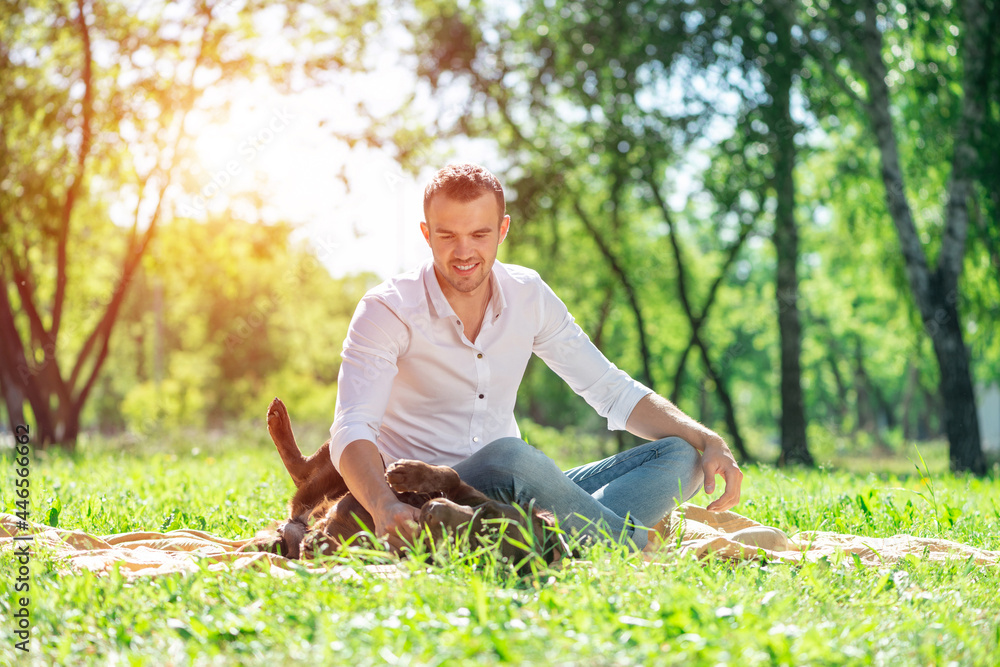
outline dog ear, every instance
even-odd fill
[[[299,559],[301,555],[300,545],[307,532],[307,527],[304,522],[297,519],[292,519],[279,526],[277,532],[281,538],[282,548],[282,555],[291,559]]]

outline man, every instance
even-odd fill
[[[418,271],[396,277],[368,291],[356,309],[344,347],[330,451],[332,460],[351,490],[374,518],[377,532],[398,549],[412,534],[419,511],[398,501],[383,479],[386,462],[404,457],[454,467],[466,482],[503,503],[534,502],[554,512],[564,528],[597,536],[599,528],[628,539],[635,548],[650,551],[659,543],[650,527],[703,487],[712,494],[716,476],[724,477],[726,492],[707,507],[719,512],[737,504],[743,475],[723,439],[612,365],[575,323],[567,308],[533,270],[496,262],[497,251],[509,229],[501,184],[488,170],[475,165],[453,165],[440,170],[425,190],[423,233],[434,259]],[[604,460],[562,473],[552,460],[520,439],[513,412],[517,389],[532,352],[540,357],[609,422],[609,429],[623,429],[653,441]]]

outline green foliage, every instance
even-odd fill
[[[84,134],[83,47],[76,2],[18,1],[2,13],[5,44],[15,45],[0,65],[4,142],[0,142],[0,250],[17,331],[35,362],[44,362],[48,342],[65,377],[92,331],[108,332],[109,357],[83,408],[83,426],[146,436],[159,431],[255,418],[270,398],[280,394],[301,421],[330,422],[341,344],[353,307],[373,276],[332,281],[307,249],[290,245],[288,226],[244,223],[265,201],[232,193],[233,207],[210,215],[187,205],[209,185],[183,132],[226,117],[226,82],[264,78],[285,91],[328,80],[331,71],[364,71],[367,43],[378,25],[409,29],[408,51],[427,96],[443,107],[432,119],[415,107],[361,131],[369,144],[395,140],[399,160],[414,170],[436,161],[446,138],[488,138],[502,157],[492,166],[507,186],[513,228],[500,258],[538,268],[605,355],[667,396],[676,389],[681,407],[732,440],[720,395],[727,388],[750,451],[772,452],[780,413],[773,232],[772,138],[794,131],[799,160],[795,175],[800,227],[803,397],[816,452],[902,448],[902,442],[936,437],[941,431],[938,367],[913,301],[881,182],[879,158],[862,107],[864,84],[831,26],[854,15],[850,3],[807,1],[786,6],[803,30],[793,38],[793,128],[771,126],[761,69],[776,59],[767,3],[607,1],[558,5],[536,0],[499,5],[422,1],[410,3],[211,2],[174,12],[167,3],[143,3],[141,11],[84,2],[95,49],[91,144],[68,225],[67,291],[57,345],[44,335],[53,325],[58,278],[52,264]],[[961,110],[962,44],[967,18],[938,1],[879,7],[895,121],[911,207],[932,261],[938,248],[956,124]],[[993,333],[1000,309],[995,173],[997,130],[983,135],[959,305],[976,379],[989,384],[1000,371],[1000,340]],[[516,409],[525,428],[575,428],[591,450],[612,449],[603,422],[559,379],[537,362],[530,364]],[[700,331],[719,380],[689,346],[691,324],[680,302],[680,275],[697,312],[717,275],[722,279]],[[124,261],[141,246],[145,255],[129,282],[118,325],[102,326]],[[12,266],[32,277],[43,336],[32,330]],[[170,184],[181,206],[166,206],[148,246],[140,244],[161,189]],[[987,129],[1000,127],[997,76],[982,84]],[[748,227],[751,233],[728,264],[728,249]],[[278,44],[293,46],[290,61],[278,56]],[[680,246],[681,267],[672,253],[670,230]],[[995,47],[986,73],[999,71]]]
[[[68,573],[45,552],[32,559],[32,662],[39,664],[162,664],[165,657],[183,664],[272,664],[276,661],[370,665],[399,660],[415,664],[465,663],[572,664],[660,664],[711,665],[737,660],[745,664],[995,664],[1000,656],[995,600],[999,571],[964,561],[930,563],[913,558],[879,568],[856,568],[852,558],[835,557],[813,564],[701,562],[673,557],[646,567],[618,549],[597,546],[582,561],[521,579],[507,576],[496,563],[457,555],[447,563],[401,562],[399,579],[386,580],[362,569],[374,556],[339,554],[332,562],[362,575],[299,571],[286,580],[252,569],[160,576],[130,582],[119,574]],[[57,502],[63,505],[58,525],[98,534],[183,527],[203,529],[230,538],[246,537],[281,515],[292,486],[260,428],[213,441],[197,436],[175,450],[157,443],[156,453],[107,451],[107,442],[84,443],[76,455],[40,455],[32,464],[36,519]],[[838,530],[879,538],[899,533],[950,539],[987,549],[1000,549],[994,528],[1000,516],[998,479],[914,474],[903,476],[748,467],[740,513],[791,533],[801,530]],[[0,579],[0,604],[8,610],[13,593],[11,578]],[[0,627],[3,656],[12,652],[10,623]],[[11,484],[3,484],[2,510],[12,508]],[[6,572],[13,556],[7,551],[0,558]]]
[[[288,226],[252,224],[230,219],[214,219],[204,223],[179,219],[164,227],[139,276],[124,309],[108,363],[111,379],[99,386],[90,420],[102,421],[101,407],[120,403],[123,426],[141,437],[159,431],[259,417],[272,397],[281,395],[301,421],[332,421],[341,346],[356,303],[374,280],[370,275],[333,280],[310,247],[290,245]]]
[[[484,137],[495,143],[503,160],[513,222],[504,258],[539,268],[608,357],[638,378],[651,366],[649,382],[663,394],[676,389],[681,407],[726,434],[718,385],[696,355],[689,355],[687,376],[677,372],[691,326],[680,304],[678,279],[683,270],[692,303],[703,303],[713,277],[722,271],[723,282],[702,330],[710,355],[730,393],[741,428],[770,438],[780,415],[774,255],[766,243],[774,228],[774,154],[777,140],[793,133],[799,161],[795,169],[803,343],[803,397],[808,418],[821,428],[886,447],[899,426],[908,439],[933,437],[942,430],[939,368],[912,296],[880,173],[880,159],[863,106],[864,84],[845,42],[832,25],[857,19],[852,3],[803,2],[783,5],[783,17],[768,3],[571,3],[557,8],[546,2],[527,0],[502,11],[484,5],[414,4],[422,19],[407,19],[422,80],[444,100],[462,92],[462,113],[440,115],[434,134]],[[943,3],[877,6],[909,201],[932,262],[939,246],[953,150],[951,138],[962,109],[962,34],[981,17],[958,17]],[[973,204],[972,234],[958,303],[978,379],[996,376],[997,342],[983,325],[997,319],[997,248],[988,217],[995,198],[980,192]],[[555,377],[534,364],[519,395],[519,412],[542,424],[600,426]],[[780,70],[792,75],[792,124],[774,119],[766,79]],[[656,186],[667,199],[684,266],[673,260],[663,212],[654,195]],[[754,229],[730,267],[723,265],[725,250],[744,225]],[[983,82],[990,122],[998,123],[995,81]],[[778,43],[777,18],[794,21],[790,44]]]
[[[81,411],[87,404],[106,359],[123,300],[156,231],[185,192],[202,201],[218,183],[205,184],[192,150],[193,137],[213,118],[225,118],[230,85],[268,79],[285,93],[324,81],[332,71],[363,71],[366,37],[379,20],[374,3],[271,2],[217,0],[179,5],[167,2],[111,3],[53,0],[17,0],[0,8],[3,42],[0,57],[0,268],[4,281],[0,322],[9,344],[0,348],[6,412],[10,421],[23,421],[26,401],[42,444],[74,444],[79,431]],[[173,379],[185,384],[193,371],[184,359],[172,359],[182,369]],[[234,409],[217,396],[206,396],[210,419],[221,400],[223,413]],[[114,410],[106,401],[96,409],[104,415]],[[279,32],[266,29],[272,21],[281,24]]]

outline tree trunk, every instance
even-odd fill
[[[0,391],[3,395],[5,410],[9,426],[10,432],[14,433],[17,426],[25,423],[23,408],[24,397],[18,385],[12,379],[7,377],[8,371],[8,365],[5,363],[0,366]]]
[[[723,406],[726,424],[732,439],[733,445],[743,462],[754,462],[754,458],[747,450],[736,419],[735,409],[724,378],[718,371],[712,363],[705,345],[699,336],[696,340],[701,353],[703,362],[710,377],[715,384],[717,394]]]
[[[836,413],[838,421],[838,431],[842,432],[846,420],[847,408],[846,398],[847,390],[838,366],[838,357],[834,352],[835,347],[832,339],[828,339],[828,351],[826,359],[829,366],[835,382],[838,399],[834,409]]]
[[[614,287],[609,285],[606,289],[604,298],[599,312],[598,321],[595,327],[592,339],[595,346],[603,352],[603,335],[607,319],[610,313],[611,307],[613,305]]]
[[[870,394],[868,377],[864,367],[860,337],[855,336],[854,364],[855,410],[856,419],[854,432],[862,431],[872,433],[876,431],[875,417],[872,408],[872,400]]]
[[[883,454],[891,454],[890,450],[882,438],[876,408],[878,391],[872,382],[864,366],[864,353],[860,336],[856,334],[854,338],[855,348],[855,377],[857,428],[871,434],[878,449]]]
[[[956,125],[951,174],[945,211],[945,224],[937,268],[931,272],[908,202],[891,115],[886,66],[882,57],[882,36],[877,24],[876,9],[871,2],[865,7],[863,28],[855,38],[860,39],[862,51],[858,64],[868,86],[867,109],[880,151],[882,175],[888,208],[899,237],[908,280],[927,332],[931,337],[941,376],[940,391],[944,403],[943,419],[949,442],[951,470],[985,474],[969,357],[961,335],[961,321],[958,313],[959,287],[969,223],[968,200],[971,195],[971,171],[976,159],[974,141],[980,132],[984,114],[979,93],[983,73],[986,37],[984,26],[985,9],[979,0],[967,0],[961,5],[965,21],[962,46],[964,68],[962,113]]]
[[[914,438],[915,429],[913,421],[913,405],[916,394],[916,389],[919,382],[919,369],[912,357],[908,361],[906,377],[907,375],[906,384],[901,402],[901,406],[903,429],[903,436],[904,440],[910,440]]]
[[[781,397],[781,452],[778,465],[797,464],[811,466],[815,463],[807,447],[805,411],[801,383],[801,332],[797,280],[798,238],[795,217],[795,195],[794,168],[797,159],[795,141],[797,129],[791,114],[792,76],[799,60],[792,43],[791,26],[782,7],[776,7],[767,13],[767,21],[777,37],[773,56],[765,64],[765,88],[770,97],[770,103],[763,111],[769,129],[773,161],[773,184],[776,200],[773,240],[777,256],[776,297],[780,339]]]
[[[699,420],[702,424],[711,423],[712,421],[711,407],[708,400],[708,391],[707,391],[705,379],[701,378],[698,383],[698,398]]]
[[[37,365],[30,362],[23,345],[14,320],[14,312],[8,295],[7,286],[0,289],[0,373],[3,377],[4,398],[12,427],[18,424],[27,424],[24,409],[25,399],[31,404],[34,420],[32,427],[32,442],[35,447],[44,447],[54,442],[55,431],[47,394],[40,391],[37,380],[38,372]]]
[[[951,469],[957,471],[969,471],[975,474],[986,474],[986,465],[981,446],[981,439],[968,352],[963,341],[962,328],[955,303],[947,303],[948,299],[943,297],[944,302],[937,312],[945,314],[930,327],[934,350],[941,370],[940,395],[943,402],[943,426],[949,442],[949,456]]]

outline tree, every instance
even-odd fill
[[[712,42],[708,48],[698,49],[698,65],[708,71],[719,59],[741,82],[734,86],[741,96],[741,111],[735,129],[744,144],[757,144],[768,158],[756,167],[766,169],[768,179],[764,189],[774,205],[772,240],[776,251],[775,304],[780,344],[780,452],[778,464],[815,465],[806,438],[806,413],[802,388],[802,342],[798,264],[799,260],[799,226],[797,222],[796,169],[798,162],[797,138],[800,130],[792,114],[793,99],[797,92],[803,57],[792,30],[798,28],[794,4],[785,0],[764,3],[742,3],[731,9],[728,2],[703,2],[697,8],[704,16],[714,19],[711,23]]]
[[[437,124],[441,136],[487,137],[499,148],[512,192],[511,212],[526,225],[510,238],[508,253],[542,268],[575,310],[595,324],[602,343],[626,360],[630,371],[669,384],[679,401],[691,400],[683,378],[692,352],[696,352],[707,390],[724,409],[733,444],[737,410],[752,410],[759,423],[781,413],[781,462],[811,463],[806,426],[817,416],[849,432],[861,423],[877,438],[901,419],[896,403],[934,405],[922,388],[934,378],[916,334],[932,333],[950,441],[957,424],[976,425],[971,391],[969,353],[960,349],[967,334],[995,369],[1000,346],[983,331],[997,315],[997,285],[958,285],[970,223],[979,247],[964,268],[978,278],[995,275],[997,238],[991,217],[994,151],[974,127],[1000,127],[995,101],[980,114],[976,99],[997,100],[997,30],[985,42],[948,16],[946,4],[931,0],[892,6],[825,0],[737,3],[706,0],[684,3],[648,1],[573,3],[561,6],[526,0],[517,15],[482,3],[414,3],[422,18],[410,23],[415,67],[439,99],[460,100]],[[878,221],[900,218],[867,193],[885,189],[887,142],[858,136],[876,115],[903,142],[909,188],[889,187],[896,209],[901,200],[917,207],[916,234],[884,234]],[[899,254],[896,243],[925,236],[922,252],[938,261],[924,283],[931,308],[917,305],[921,323],[908,319],[898,294],[914,294],[914,277],[923,273],[912,247]],[[962,12],[996,25],[995,0],[978,0]],[[939,223],[926,212],[944,189],[950,192],[942,217],[965,223]],[[775,305],[763,316],[758,297],[765,288]],[[661,373],[657,359],[677,360],[672,377]],[[754,243],[767,234],[773,242],[773,254]],[[977,44],[985,45],[984,67],[976,65]],[[627,316],[628,334],[609,335]],[[877,104],[873,91],[888,88],[892,94]],[[896,21],[905,11],[912,15],[909,25]],[[725,320],[707,314],[727,307]],[[673,197],[680,191],[689,198],[683,206]],[[981,146],[975,160],[967,147]],[[940,166],[952,172],[946,184]]]
[[[689,51],[702,47],[711,28],[698,28],[681,7],[664,7],[658,2],[571,4],[555,14],[542,2],[529,2],[516,22],[477,4],[465,11],[428,6],[424,20],[411,23],[418,67],[433,90],[469,89],[468,102],[450,132],[496,138],[516,175],[511,189],[517,194],[511,206],[535,244],[555,249],[573,243],[592,245],[604,278],[597,286],[601,296],[597,331],[603,334],[617,294],[634,320],[628,341],[634,343],[639,362],[636,376],[654,388],[659,382],[656,360],[679,341],[649,335],[665,318],[666,275],[676,272],[679,300],[691,305],[686,278],[671,211],[665,205],[667,170],[702,133],[714,114],[668,111],[662,88],[676,68],[693,61]],[[697,314],[689,307],[680,312],[692,329],[692,345],[697,348],[722,404],[733,443],[746,457],[726,379],[711,358],[714,353],[698,333],[709,311],[711,296]],[[749,230],[737,224],[734,231],[740,241],[726,252],[713,292],[736,257]],[[562,293],[571,293],[581,280],[568,275]],[[545,276],[551,280],[560,269],[549,256]],[[532,244],[513,242],[512,254]]]
[[[178,177],[188,163],[192,115],[223,111],[225,105],[207,101],[204,93],[237,82],[268,76],[285,91],[323,79],[329,72],[361,68],[365,33],[360,27],[376,19],[371,3],[354,5],[289,2],[281,6],[255,0],[240,3],[200,0],[189,6],[164,3],[131,5],[110,3],[22,0],[4,4],[0,18],[5,33],[0,48],[0,267],[5,287],[0,293],[0,384],[10,424],[25,423],[25,402],[31,407],[36,444],[63,443],[72,447],[80,428],[80,416],[108,356],[112,334],[129,287],[163,219],[170,215],[170,193],[192,183]],[[83,256],[89,236],[108,226],[112,202],[125,202],[132,210],[129,232],[119,246],[101,251],[117,253],[116,268],[88,266]],[[281,22],[294,49],[263,49],[255,26],[268,21]],[[320,47],[309,44],[315,29],[322,29],[329,40]],[[100,304],[96,311],[81,307],[87,300]],[[103,273],[101,280],[92,280],[91,273]]]
[[[291,245],[289,224],[245,222],[229,211],[200,222],[176,217],[160,227],[155,245],[144,258],[123,305],[103,375],[84,413],[84,424],[97,422],[108,431],[124,430],[138,436],[179,427],[219,426],[252,417],[259,418],[265,405],[276,395],[294,404],[301,421],[328,420],[335,400],[340,348],[357,301],[376,281],[364,275],[334,280],[310,245]]]
[[[893,114],[893,100],[902,97],[891,88],[900,78],[885,65],[886,37],[893,38],[895,28],[905,29],[911,20],[880,4],[831,2],[823,23],[837,42],[832,56],[820,45],[813,50],[823,56],[827,73],[867,117],[879,152],[886,208],[896,229],[909,288],[937,359],[952,470],[985,473],[985,461],[982,453],[969,353],[963,337],[963,320],[959,312],[960,286],[969,231],[969,211],[978,160],[976,147],[985,126],[984,91],[989,36],[987,32],[990,14],[981,0],[959,1],[961,24],[946,17],[944,7],[932,2],[921,6],[924,17],[913,17],[915,28],[921,23],[931,34],[922,35],[916,45],[927,53],[933,75],[944,65],[955,66],[954,59],[936,63],[934,49],[942,47],[946,25],[953,24],[961,35],[961,45],[948,47],[961,54],[960,99],[942,85],[934,96],[947,119],[943,134],[951,140],[950,174],[939,236],[935,238],[937,261],[933,267],[928,258],[928,243],[923,242],[913,212]],[[927,113],[924,98],[909,104],[908,113],[914,113],[919,105]]]

